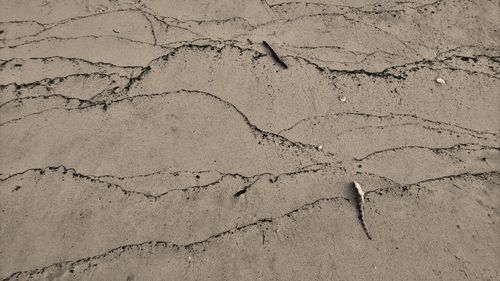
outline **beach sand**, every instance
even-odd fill
[[[437,0],[329,0],[284,2],[280,0],[84,0],[0,0],[0,280],[462,280],[500,280],[500,31],[500,5],[499,1]],[[357,182],[364,192],[363,217],[353,182]]]

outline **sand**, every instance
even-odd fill
[[[498,1],[437,0],[394,1],[390,0],[322,1],[241,0],[231,1],[90,0],[86,1],[39,0],[0,1],[0,38],[0,280],[500,280],[500,238],[500,5]],[[363,219],[360,214],[354,180],[365,191]],[[263,41],[282,59],[281,64]],[[363,229],[362,218],[372,238]]]

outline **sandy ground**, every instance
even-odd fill
[[[0,280],[480,280],[500,280],[500,2],[483,0],[328,0],[284,2],[280,0],[82,0],[0,0]],[[364,217],[371,240],[363,228],[353,181],[359,182],[365,193]],[[288,67],[281,65],[262,42],[266,41]]]

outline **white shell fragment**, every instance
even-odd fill
[[[346,102],[347,98],[345,96],[341,96],[343,97],[340,97],[340,101],[342,102]]]
[[[445,80],[441,78],[437,78],[436,81],[437,83],[442,84],[446,84]]]
[[[361,186],[358,182],[354,181],[353,182],[355,187],[359,195],[362,202],[364,203],[364,196],[365,192],[363,191]]]
[[[322,150],[324,148],[322,147],[324,146],[321,145],[317,146],[318,151],[319,150]]]

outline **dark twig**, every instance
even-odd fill
[[[283,68],[288,69],[288,67],[285,63],[272,48],[266,41],[263,41],[263,45],[270,51],[271,55],[277,63],[281,65]]]

